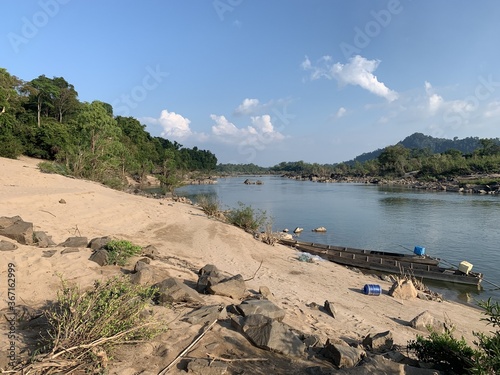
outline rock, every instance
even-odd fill
[[[78,249],[80,248],[66,248],[61,251],[61,254],[65,254],[77,252],[81,251]]]
[[[89,259],[90,260],[95,262],[101,266],[104,266],[108,264],[108,252],[105,250],[101,250],[103,249],[93,252]]]
[[[150,259],[148,258],[140,258],[136,263],[134,267],[134,272],[137,272],[141,270],[142,269],[147,268],[150,264]]]
[[[312,230],[314,232],[327,232],[326,228],[322,226],[323,227],[319,227]]]
[[[61,204],[66,204],[66,201],[64,199],[60,199],[59,202]]]
[[[20,216],[15,216],[13,217],[0,217],[0,235],[1,235],[14,240],[21,244],[28,245],[33,245],[33,223],[23,221]]]
[[[429,332],[428,327],[435,331],[442,334],[445,330],[445,324],[439,320],[432,316],[430,312],[426,310],[420,314],[410,321],[410,326],[415,329],[426,332]]]
[[[48,258],[53,256],[57,251],[58,250],[47,250],[42,252],[42,257],[46,257]]]
[[[284,228],[282,231],[285,233],[288,233],[289,231],[289,229],[288,228]]]
[[[268,300],[272,299],[273,295],[270,290],[267,286],[260,286],[259,289],[259,293],[264,299]]]
[[[264,183],[262,182],[264,181],[258,180],[254,183],[257,185],[261,185]]]
[[[393,346],[393,337],[391,331],[385,331],[387,332],[378,333],[373,336],[369,334],[365,337],[362,343],[363,346],[375,352],[386,352],[391,350]]]
[[[260,348],[272,351],[286,355],[302,356],[305,350],[305,344],[291,331],[291,327],[260,314],[247,316],[242,328],[242,329],[246,337],[255,345]]]
[[[64,242],[59,244],[58,246],[63,247],[87,247],[88,243],[88,241],[87,237],[68,237]]]
[[[320,352],[324,357],[331,360],[333,364],[340,368],[351,368],[356,366],[360,362],[362,358],[366,356],[366,351],[346,345],[337,344],[333,343],[328,339],[324,348]]]
[[[182,320],[189,322],[191,324],[201,324],[203,325],[207,323],[212,323],[216,319],[223,319],[221,316],[221,312],[224,311],[225,306],[222,304],[220,305],[204,306],[194,310],[188,313],[184,316]],[[227,314],[224,315],[227,316]]]
[[[327,313],[334,318],[336,318],[336,310],[332,303],[330,303],[327,299],[324,303],[324,308]]]
[[[240,300],[244,297],[246,289],[245,281],[242,276],[239,274],[232,277],[224,279],[213,285],[208,286],[207,290],[210,294],[214,294],[218,295],[225,296]]]
[[[274,304],[270,301],[266,300],[248,300],[235,307],[241,314],[246,317],[251,315],[258,314],[262,315],[272,320],[281,321],[285,318],[285,311]]]
[[[106,237],[99,237],[91,239],[87,247],[88,247],[93,250],[96,251],[96,250],[105,249],[106,245],[112,240],[112,238],[108,236],[104,236]]]
[[[131,283],[139,285],[146,285],[151,284],[154,280],[154,270],[150,267],[146,265],[147,266],[140,269],[140,270],[131,275],[130,274],[130,279]]]
[[[343,369],[334,373],[337,375],[383,375],[388,374],[411,375],[436,375],[441,374],[439,371],[427,369],[412,367],[408,365],[405,365],[394,362],[379,355],[371,357],[365,357],[357,367],[350,369]]]
[[[33,235],[34,242],[36,243],[38,247],[42,248],[46,248],[50,246],[56,246],[55,242],[46,233],[42,231],[35,231]]]
[[[246,179],[243,183],[248,185],[251,184],[255,184],[255,182],[249,179]]]
[[[405,279],[403,280],[396,280],[389,291],[388,294],[393,297],[405,300],[415,299],[419,295],[411,280]]]
[[[142,248],[142,254],[146,257],[150,258],[150,259],[154,260],[159,257],[159,252],[156,247],[152,245],[148,245],[148,246]]]
[[[179,280],[175,278],[168,278],[155,285],[159,290],[158,303],[161,305],[166,305],[170,303],[177,302],[186,302],[195,305],[203,305],[204,301],[198,294],[194,289],[190,288]]]
[[[192,360],[188,362],[187,369],[189,374],[198,375],[223,375],[227,373],[228,368],[228,364],[224,362],[218,361],[213,361],[206,359],[197,358]]]
[[[225,278],[220,272],[215,265],[208,264],[203,267],[198,271],[199,277],[197,283],[196,290],[200,293],[207,293],[209,287],[216,284]]]
[[[2,240],[0,240],[0,251],[11,251],[17,249],[18,247],[17,245],[8,241]]]
[[[296,227],[293,232],[297,234],[298,233],[304,232],[303,231],[304,229],[300,227]]]

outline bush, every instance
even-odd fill
[[[228,222],[233,225],[237,226],[247,231],[254,232],[258,231],[265,223],[267,219],[265,211],[260,210],[256,211],[250,206],[245,206],[242,202],[238,202],[240,209],[230,210],[226,217]]]
[[[42,162],[38,163],[38,168],[39,168],[41,172],[45,173],[54,174],[59,174],[65,176],[71,175],[70,174],[66,166],[62,164],[55,162]]]
[[[473,349],[469,347],[463,338],[458,340],[453,337],[451,329],[446,328],[445,332],[441,334],[431,330],[429,337],[425,339],[422,335],[417,335],[417,339],[409,341],[407,348],[414,351],[417,357],[420,361],[434,363],[438,369],[446,370],[450,370],[457,374],[468,374],[474,365],[473,359],[476,353]]]
[[[475,333],[475,336],[480,340],[474,343],[481,349],[474,369],[474,373],[479,374],[500,374],[500,332],[498,329],[489,336],[482,333]],[[497,302],[493,303],[490,298],[486,301],[479,302],[479,306],[485,310],[485,314],[489,317],[481,319],[496,328],[500,327],[500,304]]]
[[[132,284],[125,276],[113,278],[102,282],[96,281],[93,288],[87,292],[74,285],[68,285],[66,281],[62,280],[62,289],[58,292],[56,304],[45,312],[49,325],[48,334],[44,343],[48,354],[39,354],[33,358],[33,363],[23,370],[35,370],[43,367],[43,373],[52,373],[48,368],[53,367],[57,368],[58,373],[77,367],[92,371],[106,368],[108,360],[108,355],[113,346],[137,340],[149,339],[166,330],[166,326],[148,315],[140,314],[151,301],[157,290],[150,287]]]
[[[106,244],[105,248],[108,253],[108,264],[116,264],[122,266],[124,266],[129,258],[133,256],[141,253],[142,249],[140,246],[134,245],[129,241],[123,240],[112,240]]]
[[[206,195],[199,195],[201,196],[197,197],[197,202],[200,207],[205,214],[210,217],[216,216],[219,213],[221,204],[220,203],[215,197]]]

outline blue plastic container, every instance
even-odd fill
[[[425,247],[417,246],[415,246],[414,251],[415,254],[421,256],[425,255]]]
[[[373,295],[377,296],[381,294],[382,290],[380,285],[372,284],[366,284],[363,289],[365,295]]]

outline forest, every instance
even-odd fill
[[[74,86],[61,77],[50,78],[42,75],[30,81],[24,81],[12,75],[5,68],[0,68],[0,156],[14,158],[23,155],[43,159],[51,163],[44,163],[46,169],[52,168],[54,172],[97,181],[115,188],[125,187],[126,176],[132,176],[139,182],[148,174],[155,174],[166,188],[170,189],[179,184],[184,173],[194,171],[209,171],[215,169],[217,162],[216,156],[210,151],[184,147],[180,144],[160,137],[152,137],[137,119],[129,117],[114,116],[112,105],[97,100],[90,102],[81,102]]]

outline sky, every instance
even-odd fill
[[[300,161],[331,164],[349,160],[363,153],[395,144],[415,132],[441,138],[468,137],[495,138],[500,136],[500,2],[496,0],[473,1],[351,0],[113,0],[2,0],[2,20],[0,24],[0,67],[27,82],[43,74],[49,77],[63,77],[76,88],[81,102],[99,100],[113,105],[115,115],[136,117],[151,135],[174,140],[186,147],[210,150],[217,156],[219,163],[251,163],[270,167],[284,161]]]

